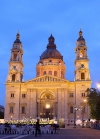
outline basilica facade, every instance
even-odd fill
[[[84,38],[83,37],[81,29],[79,32],[79,36],[76,42],[76,46],[75,50],[76,56],[74,63],[75,67],[75,71],[73,70],[75,77],[74,81],[70,81],[65,78],[66,68],[66,66],[63,60],[63,56],[61,54],[56,48],[55,42],[55,38],[51,35],[48,40],[47,48],[46,49],[41,55],[37,65],[36,66],[36,77],[26,81],[23,81],[23,70],[24,64],[22,59],[23,53],[22,43],[20,40],[20,35],[18,32],[17,34],[11,50],[11,56],[9,62],[9,66],[7,79],[5,84],[6,86],[6,93],[5,116],[5,120],[20,120],[24,118],[22,117],[29,118],[38,118],[36,117],[43,118],[56,119],[58,122],[62,121],[65,123],[73,124],[76,120],[84,120],[89,118],[89,108],[87,104],[87,97],[86,89],[91,87],[91,83],[89,66],[89,62],[86,43]]]

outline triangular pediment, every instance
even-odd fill
[[[45,76],[41,76],[27,81],[28,82],[67,82],[67,80],[60,78],[50,75],[43,75]]]

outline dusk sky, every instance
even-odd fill
[[[76,41],[79,35],[78,33],[81,27],[83,32],[83,36],[86,42],[88,49],[88,57],[90,60],[89,65],[92,83],[92,87],[96,88],[96,84],[100,81],[100,0],[43,0],[16,0],[18,1],[12,0],[1,0],[0,3],[0,105],[5,105],[5,84],[8,72],[8,63],[10,59],[12,45],[16,38],[16,34],[20,31],[21,40],[23,47],[24,53],[23,57],[24,67],[24,81],[29,80],[36,77],[36,64],[38,63],[40,56],[45,50],[48,43],[48,39],[51,34],[51,31],[55,39],[55,43],[57,47],[57,50],[59,50],[63,56],[64,61],[66,65],[66,79],[72,81],[74,80],[74,72],[75,68],[74,64],[75,58],[75,53]]]

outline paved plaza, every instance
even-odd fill
[[[75,128],[77,129],[71,128],[67,128],[69,129],[62,129],[61,128],[60,133],[54,134],[42,134],[40,137],[39,134],[36,138],[34,135],[0,135],[0,139],[32,139],[37,138],[41,139],[39,138],[44,139],[100,139],[100,130],[93,129],[87,128]]]

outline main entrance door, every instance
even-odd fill
[[[53,119],[54,116],[55,118],[55,107],[54,103],[55,105],[54,101],[54,97],[51,93],[47,92],[49,93],[45,93],[41,96],[40,105],[40,117],[42,118],[46,118]]]

